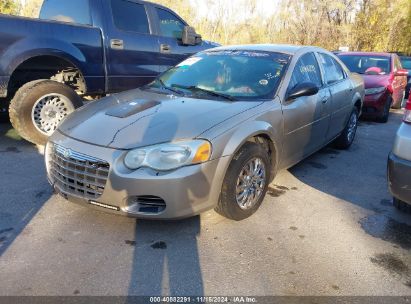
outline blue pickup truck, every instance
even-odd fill
[[[84,100],[98,98],[105,95],[141,86],[150,82],[160,73],[191,55],[202,50],[215,47],[214,43],[203,41],[200,35],[174,12],[163,6],[148,2],[136,0],[44,0],[39,19],[33,19],[0,15],[0,109],[9,109],[10,122],[23,138],[37,144],[43,144],[56,128],[60,121],[76,108],[81,106]]]

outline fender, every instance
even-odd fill
[[[221,140],[227,143],[224,145],[215,145],[224,147],[222,151],[214,151],[217,152],[213,155],[221,155],[221,157],[228,157],[232,159],[237,151],[246,143],[248,138],[260,135],[265,135],[270,139],[272,144],[271,149],[276,152],[272,155],[272,162],[273,164],[272,173],[276,172],[278,168],[278,164],[279,158],[281,152],[280,147],[281,149],[280,141],[279,130],[281,130],[281,122],[278,123],[278,128],[274,127],[267,122],[263,121],[252,121],[248,120],[248,121],[242,123],[242,126],[238,128],[232,133],[228,132],[223,134],[217,138],[214,139],[214,141],[219,141]]]
[[[19,65],[29,59],[40,56],[55,56],[70,62],[84,73],[86,62],[86,58],[82,52],[72,44],[59,40],[48,38],[43,38],[33,37],[17,41],[17,42],[9,46],[0,59],[0,70],[6,75],[11,75]]]

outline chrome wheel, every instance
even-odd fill
[[[238,178],[236,186],[236,199],[237,203],[241,209],[246,210],[253,208],[257,203],[263,194],[266,183],[266,170],[264,162],[261,158],[254,158],[249,161],[246,164],[242,169]]]
[[[358,118],[356,113],[354,111],[351,115],[348,125],[348,129],[347,136],[349,142],[351,143],[353,140],[355,136],[358,122]]]
[[[70,100],[65,96],[57,93],[53,93],[41,97],[36,101],[33,107],[32,112],[32,121],[37,130],[43,134],[49,136],[55,131],[59,123],[69,114],[74,111],[74,107]]]

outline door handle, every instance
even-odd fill
[[[171,46],[167,44],[161,44],[160,47],[160,52],[165,53],[170,53],[171,51]]]
[[[110,42],[110,46],[112,49],[116,49],[120,50],[124,49],[124,44],[123,40],[119,39],[111,39]]]

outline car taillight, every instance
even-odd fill
[[[409,98],[409,99],[406,104],[404,117],[403,120],[406,123],[410,123],[411,125],[411,94]]]

